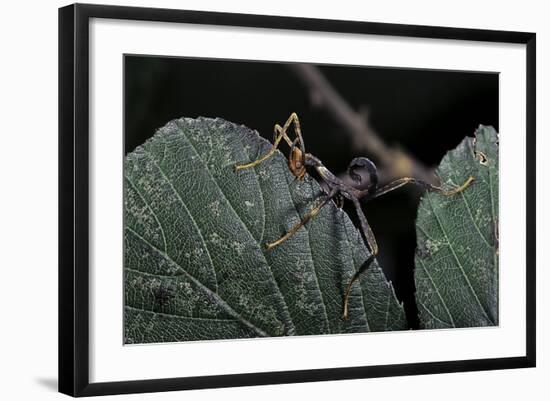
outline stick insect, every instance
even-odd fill
[[[317,201],[315,206],[295,225],[285,234],[273,242],[267,244],[267,248],[271,249],[281,244],[290,238],[303,226],[317,215],[331,200],[341,198],[346,199],[352,202],[358,216],[361,234],[371,254],[354,274],[346,287],[344,298],[343,319],[348,320],[349,297],[353,285],[368,268],[378,253],[378,245],[361,207],[361,203],[381,196],[410,183],[418,185],[426,190],[436,192],[446,196],[452,196],[465,190],[475,179],[471,176],[460,186],[447,191],[442,188],[412,177],[405,177],[397,179],[379,188],[377,169],[374,163],[366,157],[358,157],[353,159],[348,166],[347,173],[354,183],[348,184],[336,176],[325,167],[319,159],[310,153],[306,153],[301,131],[300,122],[296,113],[292,113],[283,126],[276,124],[274,128],[274,141],[272,147],[267,153],[256,160],[247,164],[234,166],[237,171],[254,167],[265,161],[273,155],[283,139],[290,146],[290,152],[288,160],[289,168],[294,176],[301,181],[305,176],[307,166],[316,170],[320,178],[326,185],[324,193]],[[362,169],[367,171],[369,179],[369,184],[362,188],[362,178],[358,171]],[[286,132],[293,125],[296,138],[292,141]]]

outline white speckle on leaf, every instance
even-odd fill
[[[265,169],[261,169],[258,174],[259,178],[264,181],[269,179],[270,177],[268,173]]]
[[[231,244],[231,248],[235,250],[239,255],[242,255],[244,251],[245,247],[245,245],[236,241],[233,241]]]
[[[220,201],[218,200],[216,200],[211,203],[208,206],[210,210],[215,217],[219,217],[221,213],[220,208]]]
[[[426,242],[426,247],[430,255],[432,255],[438,252],[439,250],[443,245],[443,244],[441,241],[433,240],[428,239]]]
[[[220,245],[222,241],[221,242],[221,238],[217,233],[213,233],[209,235],[209,241],[215,245]]]

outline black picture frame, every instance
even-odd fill
[[[97,5],[75,4],[59,9],[59,391],[72,396],[85,396],[241,386],[410,375],[534,367],[536,362],[535,274],[535,237],[536,227],[535,204],[536,37],[534,33],[423,26],[256,15]],[[338,368],[189,377],[115,382],[89,383],[89,193],[89,73],[89,23],[91,18],[152,21],[247,27],[428,38],[524,44],[526,48],[526,131],[527,135],[526,196],[527,205],[526,224],[526,355],[517,357]]]

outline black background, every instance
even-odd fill
[[[274,123],[284,123],[292,111],[299,115],[308,152],[318,156],[328,168],[337,174],[345,172],[349,161],[356,156],[373,156],[353,149],[350,137],[324,110],[315,106],[307,89],[286,64],[275,63],[133,56],[127,55],[124,62],[125,106],[125,153],[129,152],[153,135],[155,130],[174,118],[185,117],[221,117],[259,131],[262,136],[271,141]],[[498,129],[498,109],[499,89],[498,74],[464,72],[320,65],[319,69],[345,100],[356,110],[368,110],[370,124],[386,144],[404,149],[427,166],[436,166],[447,151],[454,148],[465,136],[472,135],[478,124],[491,125]],[[380,246],[379,263],[395,287],[398,298],[403,301],[410,327],[418,328],[417,310],[414,298],[414,255],[416,243],[415,221],[420,192],[412,187],[405,187],[368,203],[364,210]],[[347,205],[346,209],[353,220],[354,214]]]

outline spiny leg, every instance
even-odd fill
[[[376,191],[372,197],[373,198],[380,196],[399,188],[409,183],[415,184],[420,186],[429,191],[436,192],[441,194],[445,196],[452,196],[457,194],[463,191],[468,187],[469,187],[474,180],[474,177],[470,176],[462,185],[455,188],[451,190],[444,190],[443,188],[430,184],[418,179],[410,177],[406,177],[398,179],[376,190]]]
[[[287,233],[277,240],[271,243],[267,243],[267,249],[271,249],[279,245],[290,238],[303,226],[309,221],[317,215],[321,210],[335,195],[337,191],[332,191],[330,194],[321,198],[322,200],[307,214],[306,214],[302,220],[291,228]]]
[[[362,273],[366,271],[378,253],[378,247],[373,233],[362,210],[359,201],[356,199],[352,199],[360,222],[361,231],[371,253],[371,254],[356,272],[355,272],[347,286],[344,297],[344,306],[343,319],[347,320],[349,316],[349,298],[353,284],[358,280]]]

